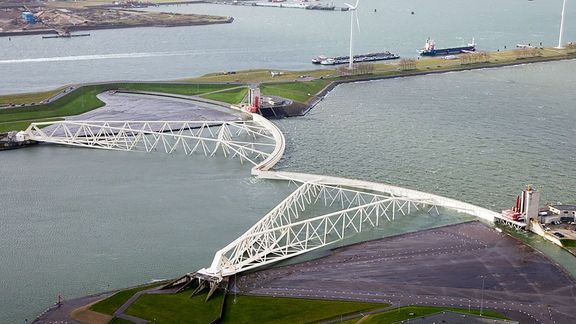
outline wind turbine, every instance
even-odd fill
[[[351,4],[345,3],[351,13],[350,28],[350,38],[349,59],[349,64],[348,69],[351,70],[353,69],[353,34],[354,16],[356,16],[356,21],[358,28],[359,31],[360,29],[359,22],[357,14],[357,11],[359,0],[357,0],[355,5],[353,7]]]
[[[564,24],[565,9],[566,5],[566,0],[564,0],[562,9],[561,18],[560,29],[558,46],[557,48],[561,49],[563,48],[562,43]]]

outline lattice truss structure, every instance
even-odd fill
[[[237,273],[272,263],[310,251],[344,239],[361,232],[395,220],[400,215],[407,215],[415,211],[438,212],[437,206],[433,201],[408,199],[380,193],[371,193],[344,188],[313,183],[304,183],[244,234],[224,248],[217,252],[210,267],[197,272],[203,276],[210,276],[218,280]],[[317,213],[321,210],[329,212]]]
[[[253,121],[246,121],[128,121],[65,121],[32,123],[24,133],[25,139],[52,143],[113,150],[150,152],[157,151],[168,153],[181,152],[188,155],[201,154],[212,156],[222,153],[225,157],[239,158],[241,162],[247,161],[255,165],[268,157],[275,147],[274,139],[266,128]]]

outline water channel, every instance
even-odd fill
[[[295,188],[283,183],[258,180],[250,176],[248,167],[235,160],[174,155],[112,152],[45,145],[2,153],[0,170],[2,206],[0,210],[0,232],[1,322],[14,322],[33,317],[54,301],[59,292],[67,298],[174,276],[208,265],[214,252],[240,234]],[[511,206],[517,192],[530,182],[542,192],[543,201],[574,201],[573,189],[576,184],[576,136],[574,107],[576,79],[576,63],[568,61],[344,85],[338,87],[306,116],[276,121],[287,137],[287,152],[277,168],[378,181],[436,193],[497,210]],[[470,219],[469,217],[405,218],[376,234],[389,235]],[[544,250],[576,274],[576,261],[557,248],[536,238],[528,237],[530,243]]]
[[[148,10],[233,16],[235,20],[232,24],[166,28],[144,28],[90,31],[91,36],[71,39],[54,39],[44,40],[39,36],[0,38],[0,94],[51,89],[65,84],[111,80],[159,80],[183,78],[221,71],[262,68],[281,69],[310,69],[315,67],[309,61],[316,55],[344,55],[348,53],[349,13],[298,9],[256,8],[245,6],[198,4],[152,8]],[[438,46],[452,47],[468,43],[474,38],[480,50],[494,50],[514,47],[517,43],[550,46],[557,46],[562,1],[466,0],[394,0],[388,1],[362,0],[359,9],[360,31],[356,35],[355,47],[358,53],[389,50],[404,57],[415,57],[429,36],[435,39]],[[576,6],[568,4],[566,14],[565,41],[576,40]],[[344,0],[337,0],[335,5],[343,5]]]
[[[126,153],[47,146],[36,147],[0,153],[0,323],[29,320],[55,301],[58,292],[68,298],[175,276],[208,265],[214,252],[240,234],[294,189],[283,183],[257,180],[250,176],[248,166],[230,160],[176,155]],[[517,192],[530,183],[542,192],[542,202],[576,201],[572,189],[576,184],[576,113],[574,109],[576,81],[576,62],[569,61],[409,78],[339,86],[305,117],[277,121],[287,138],[287,153],[277,168],[373,180],[436,193],[497,210],[510,206]],[[95,31],[90,38],[44,41],[36,36],[0,40],[0,94],[51,88],[66,83],[120,79],[171,79],[211,72],[260,67],[300,69],[310,68],[309,57],[319,54],[340,54],[347,45],[347,14],[333,12],[206,5],[172,7],[176,11],[231,15],[237,19],[232,25]],[[513,1],[396,1],[391,3],[365,0],[365,8],[377,8],[377,12],[361,11],[360,51],[387,49],[411,56],[429,35],[445,45],[458,45],[473,37],[485,48],[494,50],[512,44],[544,41],[545,45],[555,45],[561,3]],[[430,227],[468,219],[443,217],[424,220],[407,217],[381,233],[387,235]],[[556,247],[529,236],[527,240],[561,262],[571,272],[576,274],[576,263]],[[567,39],[576,39],[575,22],[567,22]],[[450,6],[450,13],[434,9]],[[576,8],[569,8],[569,14],[575,17]]]

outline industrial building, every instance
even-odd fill
[[[576,222],[576,205],[569,204],[563,205],[565,204],[557,204],[555,205],[549,205],[547,211],[541,212],[541,222],[545,224],[550,224],[548,223],[556,222],[569,223]]]

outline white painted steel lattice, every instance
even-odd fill
[[[213,277],[215,280],[301,254],[347,238],[355,234],[378,226],[385,221],[393,221],[399,214],[406,215],[415,210],[421,210],[423,206],[428,205],[427,211],[434,209],[438,213],[434,201],[410,199],[377,193],[369,193],[345,188],[312,183],[304,183],[295,191],[240,237],[221,250],[217,252],[210,268],[199,270],[200,274]],[[319,206],[330,209],[330,212],[303,219],[303,214],[308,210],[318,209]]]
[[[33,123],[20,135],[27,139],[43,142],[112,150],[149,152],[156,151],[171,153],[178,151],[188,155],[196,153],[212,156],[221,153],[226,157],[239,158],[241,162],[247,161],[255,165],[268,157],[275,147],[275,141],[267,129],[254,121],[246,121],[95,121],[65,121]]]

